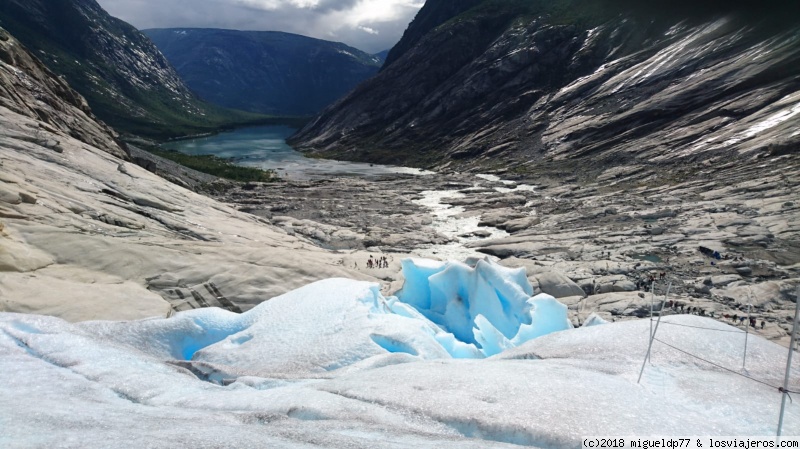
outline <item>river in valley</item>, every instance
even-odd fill
[[[480,213],[467,213],[463,207],[450,205],[441,200],[448,198],[461,198],[466,196],[458,190],[444,186],[433,172],[404,167],[309,158],[296,151],[286,143],[286,139],[294,133],[295,129],[284,126],[269,126],[242,129],[207,137],[176,141],[163,145],[166,149],[193,155],[212,155],[229,160],[238,165],[274,170],[282,179],[301,186],[321,180],[348,178],[372,180],[365,191],[376,189],[371,201],[378,203],[388,201],[384,194],[386,189],[402,191],[404,195],[415,191],[412,202],[428,212],[432,220],[429,226],[436,232],[448,238],[449,244],[427,244],[407,249],[414,255],[433,258],[463,260],[469,257],[484,256],[465,246],[474,241],[507,237],[508,233],[494,227],[478,227]],[[533,190],[532,186],[516,185],[492,175],[478,175],[465,178],[475,182],[473,189],[479,185],[488,183],[494,187],[481,194],[504,193],[516,190]],[[325,208],[324,204],[318,205],[309,197],[308,201],[293,202],[285,213],[291,215],[313,215],[315,212],[301,212],[304,207]],[[363,208],[351,200],[342,205],[351,214],[365,214]],[[336,195],[341,200],[353,196],[353,192],[344,187]],[[391,216],[396,205],[388,204],[384,216]],[[406,181],[398,180],[392,175],[405,174]],[[277,198],[267,202],[277,202]]]

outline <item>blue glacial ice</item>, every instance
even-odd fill
[[[403,260],[404,288],[394,296],[384,297],[375,284],[345,279],[330,279],[314,283],[266,302],[230,322],[218,323],[227,331],[237,331],[219,340],[219,328],[209,329],[216,342],[203,348],[180,348],[185,353],[193,353],[193,360],[236,367],[261,375],[277,372],[327,372],[356,364],[366,359],[400,353],[426,360],[448,358],[482,358],[494,355],[542,335],[571,328],[566,307],[547,295],[531,296],[533,292],[523,269],[505,268],[488,260],[481,260],[473,267],[457,262],[438,262],[421,259]]]
[[[457,262],[439,262],[417,259],[407,259],[402,262],[405,284],[396,297],[402,302],[410,305],[443,330],[451,334],[460,342],[474,346],[483,356],[491,356],[532,339],[549,333],[568,329],[572,327],[567,317],[567,308],[548,295],[540,294],[532,297],[533,290],[527,279],[524,268],[507,268],[494,263],[488,259],[481,260],[473,267]],[[450,353],[455,357],[462,357],[461,353]]]
[[[265,302],[241,315],[217,309],[203,309],[180,313],[170,319],[119,323],[111,322],[92,322],[79,325],[109,340],[141,350],[157,357],[224,365],[252,375],[267,375],[280,372],[321,373],[352,366],[371,358],[402,354],[425,360],[455,358],[482,358],[494,355],[542,335],[571,328],[566,307],[547,295],[531,296],[533,292],[523,269],[506,268],[487,260],[481,260],[473,267],[457,262],[438,262],[421,259],[408,259],[402,262],[406,285],[394,296],[384,297],[376,284],[346,279],[328,279],[311,284]],[[385,363],[374,359],[371,363]]]

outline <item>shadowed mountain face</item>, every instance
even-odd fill
[[[151,41],[132,26],[107,14],[94,0],[4,0],[0,5],[0,25],[4,27],[35,54],[54,72],[65,77],[69,84],[84,96],[98,117],[119,130],[151,136],[177,135],[202,131],[218,124],[229,111],[223,111],[196,98],[183,83],[178,75]]]
[[[269,114],[312,115],[344,95],[361,82],[377,73],[382,63],[380,59],[343,44],[278,32],[259,32],[207,29],[153,29],[144,31],[167,57],[190,88],[204,99],[222,106]]]
[[[800,142],[800,27],[764,14],[758,16],[747,7],[718,10],[709,5],[694,11],[686,1],[659,16],[653,8],[632,10],[620,7],[625,1],[592,2],[581,0],[553,2],[488,0],[426,31],[415,32],[413,22],[399,46],[404,52],[393,51],[381,73],[312,121],[290,141],[302,150],[339,158],[397,163],[429,167],[519,169],[554,162],[561,166],[589,161],[604,165],[636,161],[645,163],[707,159],[793,151]],[[447,0],[430,0],[420,12],[420,17],[447,6]]]
[[[116,156],[126,158],[126,152],[118,143],[112,130],[105,125],[97,122],[84,98],[70,87],[64,80],[56,76],[4,29],[0,28],[0,106],[20,115],[40,121],[39,127],[34,134],[34,142],[62,154],[61,140],[71,137],[104,150]]]

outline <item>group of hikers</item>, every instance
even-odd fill
[[[367,264],[367,268],[371,269],[374,268],[388,268],[389,264],[385,255],[379,258],[374,258],[370,254]]]
[[[671,310],[676,313],[681,313],[692,314],[702,316],[708,316],[714,319],[714,311],[712,311],[707,315],[705,310],[695,306],[688,307],[683,303],[678,301],[668,300],[665,304],[665,308]]]
[[[699,246],[699,251],[706,256],[717,260],[721,260],[722,256],[720,252],[711,249],[703,246]]]
[[[737,261],[744,260],[744,257],[740,255],[731,257],[731,254],[722,254],[718,251],[709,248],[704,246],[699,246],[699,251],[704,255],[717,261],[722,260],[732,260]]]
[[[660,272],[662,273],[652,274],[646,279],[638,279],[636,283],[636,290],[649,290],[657,279],[662,280],[666,279],[666,272]]]
[[[732,315],[726,314],[722,316],[726,319],[731,319],[735,325],[737,324],[737,320],[739,325],[743,324],[747,317],[743,315],[741,317],[737,314]],[[757,318],[753,317],[749,317],[749,326],[757,329]],[[762,318],[760,325],[760,329],[764,329],[766,322]]]
[[[675,313],[680,313],[693,314],[701,316],[707,316],[711,318],[715,318],[715,311],[710,311],[707,315],[706,310],[695,306],[687,307],[683,302],[668,300],[665,304],[666,309],[671,310]],[[745,315],[740,316],[737,314],[723,314],[718,317],[733,321],[733,325],[742,325],[747,318]],[[756,329],[759,324],[756,317],[749,317],[749,326]],[[765,320],[762,319],[760,323],[760,329],[764,329],[766,324]]]

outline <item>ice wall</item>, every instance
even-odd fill
[[[248,375],[269,376],[275,373],[324,373],[337,370],[396,363],[417,359],[481,358],[497,354],[539,336],[570,328],[566,307],[547,295],[531,297],[532,289],[522,269],[509,269],[483,259],[473,267],[459,263],[409,259],[402,262],[406,283],[397,296],[383,297],[377,284],[347,279],[330,279],[317,282],[264,302],[242,315],[211,308],[180,313],[170,319],[127,322],[90,322],[77,325],[104,339],[133,348],[161,359],[190,360]],[[217,377],[224,379],[228,374],[220,373]]]
[[[524,268],[513,269],[501,266],[488,259],[481,260],[473,267],[457,262],[437,262],[419,259],[406,259],[401,262],[406,283],[396,296],[401,302],[411,305],[424,316],[463,343],[474,346],[483,356],[490,356],[539,336],[573,327],[567,318],[567,308],[549,295],[542,294],[532,297],[533,290],[527,279]]]

